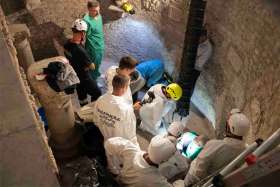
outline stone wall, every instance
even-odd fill
[[[280,42],[279,38],[280,34],[280,29],[279,25],[280,21],[280,3],[274,0],[260,1],[233,0],[231,1],[222,0],[218,1],[209,1],[207,6],[206,21],[209,28],[211,37],[214,43],[214,56],[211,62],[203,73],[200,82],[205,85],[214,101],[214,105],[216,112],[217,125],[223,130],[226,118],[226,113],[233,107],[240,107],[250,119],[252,123],[252,127],[248,138],[248,142],[253,141],[256,137],[266,138],[280,127],[280,118],[279,114],[280,106]]]
[[[52,45],[54,39],[59,39],[63,38],[63,32],[67,35],[71,33],[70,28],[73,21],[74,20],[83,16],[86,11],[86,4],[87,0],[45,0],[40,2],[40,6],[37,7],[24,14],[15,15],[11,15],[9,20],[13,23],[25,23],[28,25],[31,32],[31,44],[34,54],[36,60],[57,55],[55,49]],[[189,0],[136,0],[132,1],[138,13],[131,19],[142,19],[154,25],[160,33],[170,55],[172,62],[180,62],[180,56],[183,45],[184,34],[186,22],[187,8],[187,3]],[[112,0],[101,0],[101,9],[105,25],[120,18],[120,14],[110,10],[107,8],[112,4]]]
[[[234,107],[240,107],[251,120],[252,126],[247,141],[252,142],[256,137],[266,138],[273,133],[276,129],[280,127],[280,116],[276,114],[280,108],[280,56],[279,52],[280,46],[280,29],[279,25],[280,21],[279,7],[280,3],[277,0],[259,1],[234,0],[230,1],[223,0],[219,1],[208,1],[206,12],[206,24],[212,41],[214,45],[214,55],[199,80],[198,87],[200,92],[204,92],[211,98],[205,98],[211,101],[215,110],[216,117],[217,136],[221,135],[225,126],[226,114]],[[180,64],[181,57],[189,4],[190,0],[167,0],[163,1],[153,0],[143,0],[141,3],[141,10],[146,10],[140,13],[154,23],[161,33],[165,42],[167,48],[177,66]]]
[[[183,47],[187,19],[189,4],[190,0],[143,0],[141,1],[139,0],[134,2],[138,2],[138,7],[136,4],[137,10],[141,10],[140,15],[144,16],[148,20],[156,26],[161,35],[171,59],[177,69],[181,60],[181,56]]]
[[[223,130],[227,112],[233,107],[240,107],[250,118],[253,124],[248,141],[252,141],[255,137],[259,136],[265,138],[279,127],[280,120],[277,114],[279,107],[279,60],[280,56],[278,52],[280,47],[279,36],[279,3],[275,0],[260,1],[232,0],[231,1],[222,0],[218,1],[208,1],[206,13],[206,20],[210,35],[214,45],[214,56],[211,63],[207,66],[198,83],[198,87],[209,96],[215,110],[216,126],[219,133]],[[55,49],[50,47],[53,39],[61,37],[65,29],[69,29],[73,20],[83,15],[86,10],[86,0],[44,0],[39,7],[32,10],[28,18],[31,34],[33,38],[31,44],[37,60],[55,54]],[[131,18],[143,19],[155,25],[161,35],[171,59],[177,67],[180,63],[182,51],[189,4],[190,0],[133,0],[137,14]],[[102,0],[102,13],[106,24],[120,18],[107,9],[112,0]],[[39,52],[37,57],[35,51]]]
[[[36,109],[35,101],[28,84],[23,70],[19,68],[16,49],[13,44],[13,40],[6,23],[1,7],[0,8],[0,60],[1,64],[0,73],[0,98],[1,102],[0,107],[0,158],[1,162],[0,171],[0,176],[1,186],[59,186],[56,174],[57,174],[58,170],[51,151],[48,145],[46,135],[44,131],[38,115]]]

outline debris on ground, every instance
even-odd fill
[[[90,160],[89,158],[85,157],[81,157],[71,162],[63,164],[61,164],[60,169],[61,185],[67,187],[95,187],[99,186],[96,162],[95,160]]]

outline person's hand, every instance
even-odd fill
[[[90,70],[95,70],[95,64],[93,63],[91,63],[89,67]]]
[[[142,106],[139,101],[137,102],[133,105],[134,110],[138,111],[138,109],[139,111]]]
[[[91,63],[88,67],[85,68],[85,71],[94,70],[95,68],[95,64]]]

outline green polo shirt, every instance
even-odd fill
[[[84,20],[87,22],[88,26],[86,44],[85,46],[90,55],[95,51],[103,51],[104,49],[104,39],[103,26],[102,17],[103,16],[99,15],[95,18],[92,17],[87,14],[84,16]]]

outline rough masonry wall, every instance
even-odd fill
[[[190,0],[141,0],[143,1],[138,0],[138,2],[141,2],[141,14],[145,16],[145,18],[151,21],[156,27],[159,31],[162,36],[163,40],[165,41],[165,45],[170,55],[172,61],[177,69],[181,60],[181,56],[183,47],[187,19],[189,4]]]
[[[253,126],[248,139],[250,141],[259,136],[265,138],[279,127],[280,120],[277,114],[280,105],[279,92],[279,61],[280,55],[278,52],[280,47],[279,36],[280,32],[279,21],[279,3],[275,0],[260,1],[232,0],[231,1],[222,0],[218,1],[208,1],[206,16],[207,26],[214,44],[214,56],[211,63],[202,74],[198,84],[204,87],[203,91],[208,93],[213,101],[216,114],[216,125],[220,133],[224,127],[226,116],[231,107],[238,107],[245,111],[252,121]],[[83,15],[86,10],[86,0],[42,0],[40,6],[31,11],[31,14],[25,18],[30,23],[30,28],[32,36],[32,49],[35,50],[35,58],[43,57],[48,57],[55,53],[55,49],[50,48],[53,39],[61,37],[64,29],[69,29],[73,20]],[[137,16],[154,24],[159,31],[171,56],[173,62],[178,66],[180,63],[187,17],[189,0],[134,0],[133,2],[137,11]],[[111,0],[102,0],[102,10],[105,23],[113,21],[113,13],[108,10]],[[36,57],[36,51],[40,53]]]
[[[34,98],[29,87],[23,70],[19,67],[16,50],[13,43],[13,38],[9,31],[4,15],[0,5],[0,62],[1,66],[0,71],[0,102],[0,158],[1,162],[0,167],[0,182],[1,186],[59,186],[56,174],[57,174],[58,170],[51,151],[48,145],[46,135],[43,128],[43,125],[37,112],[37,109]]]
[[[248,138],[248,142],[254,141],[257,137],[266,138],[280,127],[280,117],[279,113],[280,107],[280,42],[279,38],[280,34],[280,3],[274,0],[263,1],[259,0],[254,1],[240,0],[222,0],[218,1],[208,1],[206,19],[215,48],[214,55],[212,62],[205,71],[200,82],[207,86],[209,92],[214,100],[214,104],[217,116],[216,116],[218,127],[223,129],[226,118],[226,113],[233,107],[240,107],[250,119],[252,124],[252,127]]]
[[[74,20],[81,17],[86,11],[86,4],[87,0],[43,0],[39,6],[23,14],[21,13],[9,16],[12,23],[25,23],[28,25],[31,32],[31,45],[34,52],[35,59],[39,60],[43,58],[50,57],[56,54],[56,50],[53,46],[53,40],[58,40],[63,38],[63,32],[69,35],[71,25]],[[132,19],[142,19],[156,26],[161,35],[173,62],[179,62],[183,43],[186,20],[188,0],[133,0],[132,2],[136,9],[136,15],[132,16]],[[110,10],[107,8],[112,4],[113,0],[101,0],[101,9],[104,21],[105,24],[120,19],[120,14]]]

